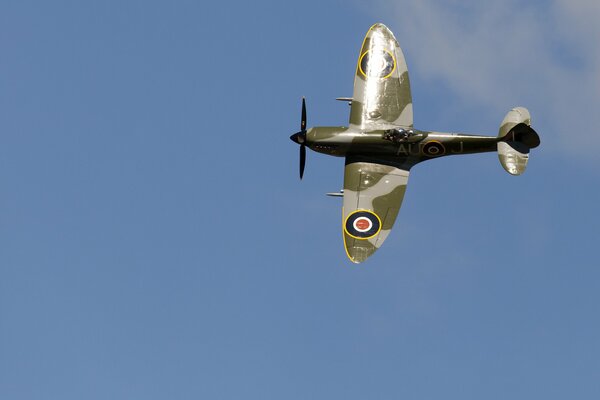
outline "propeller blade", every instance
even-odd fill
[[[307,130],[306,129],[307,119],[306,114],[306,110],[305,99],[303,96],[302,101],[302,108],[301,127],[301,131]]]
[[[299,164],[300,179],[302,179],[304,172],[306,160],[306,144],[307,134],[306,127],[307,123],[306,110],[306,104],[304,96],[302,99],[301,122],[301,130],[290,136],[291,140],[300,145],[300,166]]]
[[[302,180],[304,171],[306,159],[306,146],[303,144],[301,144],[300,149],[300,180],[301,178]]]

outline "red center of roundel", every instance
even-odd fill
[[[362,230],[366,230],[370,228],[371,224],[369,220],[365,218],[360,218],[362,219],[358,219],[355,224],[356,228]]]

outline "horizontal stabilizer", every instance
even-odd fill
[[[508,112],[501,124],[498,136],[499,140],[497,145],[499,161],[505,170],[512,175],[520,175],[525,171],[528,162],[530,149],[540,146],[540,140],[539,136],[531,126],[531,117],[528,110],[522,107],[517,107]]]

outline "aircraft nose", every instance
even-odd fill
[[[290,136],[290,139],[296,143],[298,144],[302,144],[305,142],[306,138],[306,132],[300,131],[302,132],[298,132]]]

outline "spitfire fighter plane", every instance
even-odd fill
[[[531,128],[531,118],[527,109],[520,107],[510,110],[501,123],[497,137],[424,131],[413,128],[413,110],[408,71],[403,53],[392,32],[384,24],[378,23],[370,28],[365,37],[359,55],[354,82],[353,98],[337,98],[350,103],[349,125],[345,127],[313,127],[306,130],[306,107],[304,98],[302,104],[301,130],[289,137],[300,146],[300,179],[304,171],[307,147],[316,152],[345,158],[345,167],[343,191],[329,195],[343,196],[343,237],[347,255],[353,263],[363,262],[378,249],[389,235],[399,211],[405,192],[410,169],[418,163],[443,156],[497,151],[501,165],[510,175],[521,175],[525,170],[531,149],[540,145],[539,135]]]

